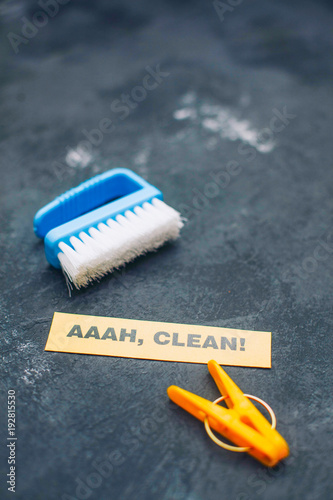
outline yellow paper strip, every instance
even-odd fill
[[[121,357],[196,363],[206,363],[211,359],[215,359],[219,364],[267,368],[271,368],[271,332],[250,331],[216,327],[146,321],[119,318],[79,315],[55,312],[45,349],[47,351],[102,355]]]

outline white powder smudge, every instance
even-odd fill
[[[180,120],[189,119],[189,118],[193,119],[197,117],[197,113],[195,109],[193,108],[181,108],[183,109],[176,110],[173,115],[175,119]]]
[[[252,146],[262,153],[266,153],[271,152],[275,145],[274,141],[270,140],[264,142],[261,138],[260,131],[253,127],[248,120],[242,120],[238,118],[228,109],[217,106],[211,106],[203,105],[201,108],[202,114],[210,117],[202,119],[202,126],[206,129],[216,133],[219,133],[221,137],[233,141],[239,140]]]
[[[21,352],[25,352],[34,346],[32,341],[28,341],[24,343],[20,343],[16,346],[16,350]]]
[[[79,146],[75,149],[70,149],[67,154],[65,160],[68,166],[74,168],[85,168],[90,163],[92,159],[92,155],[87,151]]]
[[[184,105],[188,105],[192,104],[197,100],[197,96],[195,92],[191,91],[183,95],[181,99],[181,103]]]
[[[174,111],[173,115],[176,120],[189,120],[198,122],[206,130],[215,134],[218,134],[221,138],[233,141],[239,140],[253,147],[261,153],[268,153],[274,149],[275,143],[272,138],[265,139],[264,134],[252,125],[249,120],[239,118],[235,112],[228,108],[219,105],[203,104],[197,108],[192,105],[197,99],[195,93],[186,93],[181,100],[182,103],[187,105]],[[247,95],[242,104],[246,106],[250,103],[250,99]],[[216,144],[207,142],[207,149],[214,149]]]
[[[28,385],[32,385],[38,380],[42,378],[46,373],[50,373],[50,369],[47,364],[47,363],[40,360],[36,363],[36,367],[30,367],[25,369],[24,372],[23,376],[21,377],[24,382]]]
[[[139,165],[143,165],[147,163],[149,156],[149,150],[145,149],[141,151],[137,153],[137,154],[134,158],[134,160],[135,164]]]

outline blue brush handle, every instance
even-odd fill
[[[46,258],[53,267],[60,268],[60,263],[57,255],[60,251],[58,245],[62,241],[70,245],[70,237],[78,236],[81,231],[88,231],[90,227],[97,227],[98,224],[134,208],[136,206],[142,206],[146,201],[150,201],[154,198],[163,199],[163,193],[129,169],[117,168],[96,176],[61,195],[38,211],[34,218],[34,230],[37,236],[44,238]]]

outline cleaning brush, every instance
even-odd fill
[[[61,268],[68,279],[77,288],[86,286],[91,282],[120,267],[146,252],[156,250],[166,242],[177,238],[183,225],[181,214],[163,202],[163,193],[129,169],[117,168],[96,176],[61,195],[38,211],[34,218],[34,230],[37,236],[44,239],[46,257],[49,263],[56,268]]]

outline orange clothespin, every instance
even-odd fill
[[[223,396],[212,402],[176,386],[170,386],[167,391],[171,400],[200,420],[204,422],[207,431],[211,438],[221,446],[232,451],[245,451],[267,466],[272,467],[289,455],[288,445],[281,435],[275,430],[276,420],[273,410],[264,402],[258,398],[244,394],[216,361],[212,360],[208,362],[208,369]],[[254,399],[263,405],[270,413],[272,420],[271,425],[249,399]],[[210,429],[210,427],[239,446],[235,447],[226,444],[217,439]],[[216,404],[222,400],[226,401],[228,408],[223,407]]]

